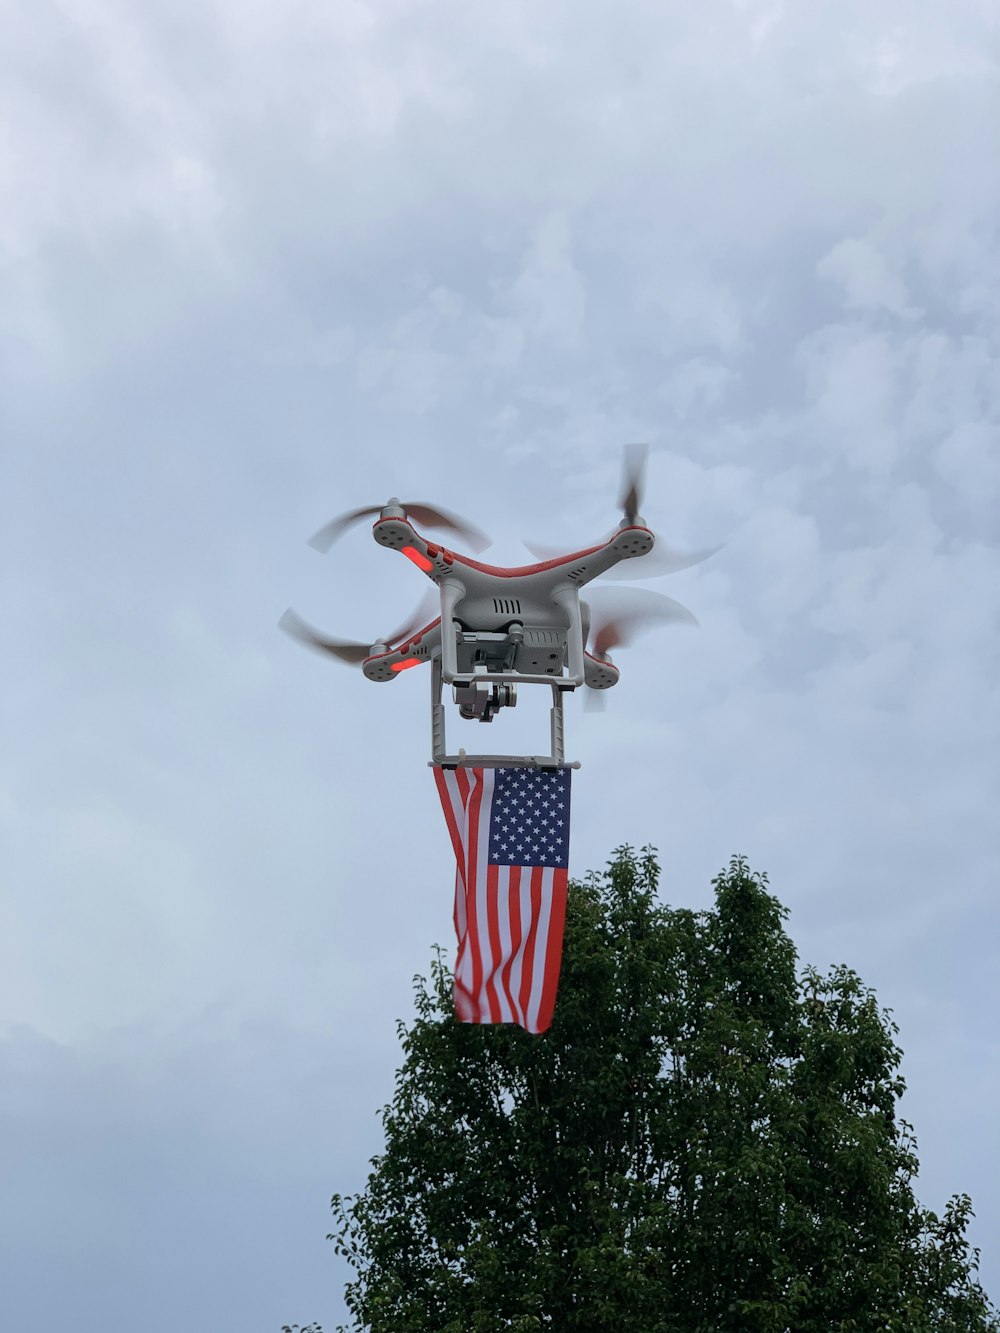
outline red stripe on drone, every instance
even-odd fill
[[[503,568],[487,565],[459,553],[454,554],[455,561],[483,573],[495,576],[508,578],[525,577],[577,562],[610,546],[613,539],[590,548],[540,562],[533,565],[514,568]],[[651,532],[638,524],[629,528],[619,529],[615,536],[628,531]]]

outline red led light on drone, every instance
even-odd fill
[[[430,571],[433,567],[433,562],[415,548],[411,546],[407,546],[402,549],[402,554],[410,560],[424,572]]]
[[[413,657],[391,665],[390,669],[394,672],[398,672],[420,665],[421,659]]]

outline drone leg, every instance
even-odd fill
[[[454,610],[465,594],[465,586],[453,578],[441,581],[441,637],[443,682],[451,684],[458,670],[456,640],[456,634],[454,626]]]
[[[563,692],[554,682],[552,686],[553,701],[550,713],[551,747],[552,757],[561,765],[564,761],[564,727]]]
[[[577,588],[565,585],[555,589],[552,595],[555,602],[566,612],[569,623],[567,638],[568,678],[563,682],[574,687],[583,685],[585,669],[583,628],[579,595]]]
[[[442,671],[441,658],[435,655],[431,663],[431,714],[432,736],[432,762],[440,762],[446,754],[445,708],[442,702]]]

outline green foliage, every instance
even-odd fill
[[[356,1269],[346,1297],[357,1328],[379,1333],[577,1333],[736,1333],[968,1333],[1000,1327],[975,1277],[978,1258],[964,1237],[972,1207],[964,1195],[949,1201],[943,1219],[917,1205],[911,1186],[917,1165],[911,1128],[895,1114],[902,1088],[895,1026],[854,973],[842,966],[823,976],[808,967],[797,978],[795,950],[782,925],[786,911],[741,858],[715,879],[715,909],[699,913],[657,904],[658,868],[653,851],[622,848],[606,872],[571,888],[559,998],[553,1027],[540,1038],[509,1026],[464,1026],[453,1019],[450,976],[438,954],[429,981],[416,978],[416,1021],[398,1029],[405,1058],[383,1117],[387,1143],[361,1196],[333,1199],[336,1248]]]

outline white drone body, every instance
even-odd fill
[[[441,614],[421,625],[426,613],[403,628],[368,646],[322,636],[288,610],[281,626],[306,644],[361,667],[367,679],[389,682],[406,670],[427,663],[431,665],[432,765],[445,766],[564,766],[563,695],[583,686],[602,692],[618,683],[619,671],[607,654],[609,648],[627,641],[627,627],[650,618],[696,623],[688,610],[660,594],[646,593],[640,608],[625,609],[596,629],[591,651],[587,646],[592,627],[591,610],[579,595],[585,586],[621,562],[648,556],[657,541],[637,512],[641,467],[633,462],[631,484],[623,499],[624,519],[614,536],[591,547],[514,569],[491,566],[425,538],[414,525],[413,519],[464,533],[470,541],[482,536],[452,516],[422,504],[406,505],[394,498],[382,507],[354,511],[329,524],[311,543],[326,551],[348,524],[377,513],[372,532],[376,542],[407,557],[437,588]],[[501,709],[516,705],[518,685],[548,685],[552,692],[550,754],[529,756],[448,754],[442,689],[449,685],[462,718],[490,723]],[[705,555],[673,559],[672,568],[682,568]]]

